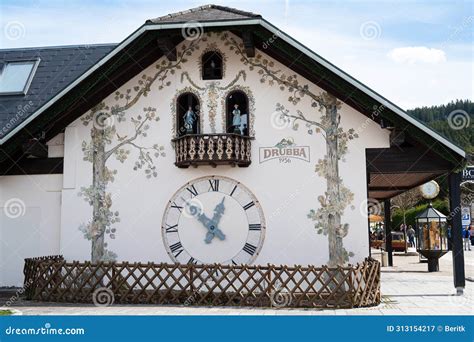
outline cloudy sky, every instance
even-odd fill
[[[474,59],[473,31],[474,23],[474,0],[418,1],[395,0],[369,1],[349,0],[341,1],[270,1],[240,0],[236,1],[214,1],[214,3],[259,13],[266,19],[345,71],[403,108],[446,103],[456,98],[473,99]],[[120,42],[149,18],[155,17],[205,4],[205,2],[175,0],[171,1],[129,0],[88,1],[2,0],[0,4],[0,21],[2,28],[0,39],[0,48]]]

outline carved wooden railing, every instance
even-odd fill
[[[369,258],[358,264],[332,268],[325,266],[252,265],[186,264],[109,262],[90,263],[92,262],[66,261],[60,257],[47,258],[25,259],[25,280],[29,285],[26,299],[50,302],[74,302],[102,304],[106,301],[110,304],[163,304],[212,306],[240,306],[314,308],[347,308],[373,306],[380,304],[380,262]]]
[[[243,136],[238,134],[228,133],[226,134],[196,134],[186,135],[173,139],[176,156],[176,160],[175,165],[179,167],[185,167],[201,165],[210,165],[214,166],[224,164],[245,167],[251,164],[251,138],[247,136]]]

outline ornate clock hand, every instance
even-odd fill
[[[208,232],[206,235],[205,241],[206,243],[210,243],[215,235],[216,236],[221,240],[225,240],[225,236],[219,228],[211,221],[208,226]]]
[[[208,230],[208,225],[210,224],[211,220],[203,213],[201,208],[193,204],[186,200],[185,204],[189,209],[189,214],[194,217],[196,217],[199,222],[201,222]]]
[[[225,210],[224,202],[225,198],[226,197],[223,197],[221,202],[216,206],[214,210],[214,214],[212,220],[216,227],[219,223],[221,218],[222,217]]]
[[[214,222],[214,220],[207,217],[202,211],[202,209],[186,200],[185,204],[189,207],[189,211],[192,216],[196,217],[199,222],[203,224],[208,231],[206,234],[205,242],[209,244],[216,235],[220,240],[224,240],[225,236],[222,232],[217,226]],[[223,210],[223,205],[222,200],[222,212]],[[216,208],[220,206],[218,205]]]
[[[217,227],[223,214],[225,210],[224,202],[225,198],[226,197],[223,197],[221,202],[215,207],[213,217],[209,226],[210,231],[221,240],[225,240],[225,234]],[[206,237],[206,241],[207,243],[207,239]]]

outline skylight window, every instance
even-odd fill
[[[5,62],[0,72],[0,95],[22,94],[26,94],[32,79],[37,66],[39,60],[33,60],[31,61],[13,61]]]

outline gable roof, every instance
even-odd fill
[[[24,95],[0,95],[0,138],[4,137],[12,130],[18,126],[73,81],[81,75],[99,60],[109,53],[117,44],[106,44],[104,45],[62,46],[58,47],[25,48],[13,49],[4,49],[0,50],[0,64],[10,61],[27,60],[39,60],[38,66],[33,76],[28,92]]]
[[[52,107],[62,107],[57,103],[73,101],[66,94],[77,93],[76,102],[87,93],[96,103],[89,103],[89,108],[101,100],[90,94],[99,82],[108,82],[114,84],[107,86],[102,85],[101,90],[107,89],[113,91],[126,81],[126,77],[121,74],[120,81],[108,81],[108,77],[119,69],[127,60],[136,67],[129,66],[129,70],[142,70],[162,55],[149,49],[158,50],[155,43],[158,37],[174,37],[173,43],[177,44],[185,38],[180,34],[186,22],[196,22],[204,30],[231,30],[237,34],[242,31],[251,31],[257,48],[261,49],[270,38],[274,42],[264,49],[266,53],[291,67],[295,71],[327,91],[333,94],[357,110],[373,118],[374,107],[383,108],[377,120],[383,119],[395,124],[403,130],[407,129],[412,137],[422,144],[431,144],[440,156],[453,162],[465,158],[466,154],[463,150],[407,113],[397,106],[309,49],[265,20],[259,15],[222,6],[208,5],[149,20],[75,80],[6,135],[0,138],[0,145],[4,145],[9,139],[46,113],[53,112]],[[64,114],[56,110],[51,115],[64,125]],[[146,59],[141,57],[145,52],[149,54]],[[83,115],[76,109],[75,115]],[[90,85],[83,87],[88,81]],[[143,63],[137,63],[138,58]]]
[[[170,14],[153,19],[149,19],[146,23],[152,24],[163,23],[182,23],[192,21],[204,22],[209,21],[215,21],[236,20],[257,18],[261,18],[261,15],[228,7],[210,4],[183,11]]]

